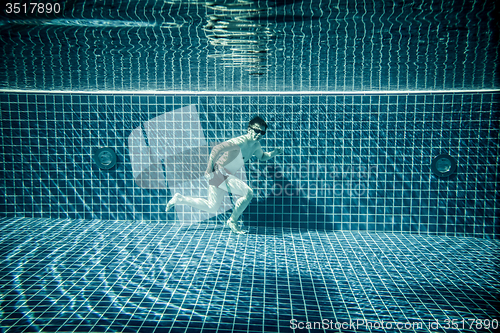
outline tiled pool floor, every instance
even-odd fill
[[[199,224],[188,225],[151,222],[93,221],[4,218],[0,222],[1,327],[7,332],[36,331],[157,332],[290,332],[293,328],[322,327],[318,331],[354,332],[441,331],[471,332],[492,330],[500,319],[499,241],[482,239],[375,233],[341,233],[328,231],[251,228],[249,235],[234,235],[227,227]],[[459,330],[444,329],[455,324]]]

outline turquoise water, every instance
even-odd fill
[[[499,10],[494,0],[479,1],[464,0],[416,2],[412,0],[390,1],[379,0],[337,1],[328,0],[314,1],[158,1],[144,0],[134,2],[77,0],[64,3],[61,13],[23,14],[7,14],[3,9],[0,15],[0,89],[94,91],[103,90],[160,91],[376,91],[494,89],[499,87],[498,65],[499,26],[494,14]]]
[[[499,134],[498,24],[495,1],[308,1],[75,1],[64,2],[61,12],[18,13],[0,12],[0,327],[7,332],[288,332],[292,331],[393,332],[461,332],[496,331],[499,318],[498,138]],[[208,185],[200,179],[210,146],[245,133],[249,119],[258,114],[270,124],[262,145],[265,151],[284,148],[284,154],[266,162],[250,159],[241,174],[254,191],[254,198],[242,217],[249,234],[236,236],[224,223],[233,209],[228,197],[216,214],[206,214],[183,206],[165,214],[166,203],[176,191],[202,196]],[[458,165],[452,175],[440,178],[432,169],[434,158],[447,153]],[[95,154],[102,147],[116,154],[116,165],[108,169],[98,166]]]
[[[148,332],[152,331],[257,332],[288,332],[295,328],[321,323],[325,331],[334,331],[335,325],[346,332],[394,332],[398,326],[419,332],[454,331],[444,329],[457,322],[461,332],[489,331],[476,329],[476,324],[493,331],[498,322],[498,241],[480,239],[399,234],[305,231],[259,227],[250,234],[241,236],[230,233],[229,228],[198,224],[181,226],[162,222],[158,223],[46,219],[2,219],[1,257],[2,267],[2,326],[7,332],[22,331],[75,331]]]

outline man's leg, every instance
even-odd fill
[[[249,186],[239,179],[233,176],[230,176],[227,181],[227,186],[226,183],[220,185],[220,187],[225,186],[229,187],[230,192],[237,195],[242,196],[236,202],[231,216],[227,222],[230,227],[234,231],[238,233],[243,233],[239,227],[237,223],[241,215],[251,201],[253,197],[253,190]]]
[[[167,203],[166,211],[170,210],[174,205],[181,204],[187,205],[198,209],[207,212],[212,213],[216,213],[221,204],[225,194],[225,191],[221,190],[221,189],[211,185],[209,185],[209,190],[208,199],[190,197],[188,196],[184,196],[178,193],[175,194],[171,200]]]

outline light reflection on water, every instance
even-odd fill
[[[243,267],[243,258],[235,254],[229,254],[233,239],[227,229],[216,237],[231,236],[227,239],[219,239],[217,243],[208,243],[202,253],[197,252],[195,247],[179,248],[177,237],[181,237],[180,246],[199,241],[194,236],[197,231],[168,230],[169,234],[160,234],[150,237],[151,228],[144,224],[129,224],[122,231],[112,230],[112,234],[107,234],[109,228],[102,228],[99,233],[95,233],[96,221],[87,229],[67,235],[55,246],[47,248],[50,244],[42,240],[26,242],[9,256],[16,262],[16,268],[12,271],[16,292],[23,296],[25,305],[23,312],[32,314],[34,324],[56,313],[60,323],[71,325],[74,320],[85,318],[86,323],[98,319],[112,324],[115,314],[120,320],[147,321],[160,325],[183,319],[216,324],[221,316],[235,319],[239,317],[234,306],[251,308],[250,299],[238,298],[238,294],[246,292],[240,288],[244,271],[254,274],[253,267]],[[217,246],[228,245],[224,254],[217,250]],[[32,307],[29,299],[44,300]],[[219,277],[219,272],[223,272],[224,276]],[[260,303],[253,301],[254,307]],[[30,247],[38,243],[37,247]]]
[[[0,39],[3,43],[0,59],[0,89],[70,90],[259,91],[379,91],[493,89],[499,85],[495,69],[498,57],[498,36],[493,32],[496,1],[447,1],[436,7],[430,2],[421,3],[380,1],[262,1],[229,0],[215,1],[140,1],[116,4],[112,1],[80,4],[68,1],[65,11],[53,16],[13,15],[0,15]]]
[[[264,6],[252,1],[238,1],[236,2],[227,4],[221,3],[207,3],[206,6],[209,10],[207,19],[207,23],[204,27],[208,40],[213,46],[217,47],[218,52],[208,56],[215,58],[220,58],[225,67],[241,67],[250,72],[251,75],[263,75],[267,70],[267,60],[269,49],[267,46],[274,34],[270,28],[263,23],[259,22],[259,16],[265,16],[272,11],[272,7]]]
[[[188,227],[170,222],[158,223],[111,221],[86,221],[27,219],[3,219],[1,226],[3,231],[18,227],[17,233],[3,233],[1,263],[2,293],[2,326],[29,327],[44,331],[49,327],[107,327],[116,331],[133,331],[140,327],[218,327],[221,323],[229,325],[247,325],[257,331],[264,331],[263,322],[273,327],[284,325],[293,318],[317,317],[340,321],[355,318],[404,320],[410,318],[424,321],[430,314],[439,317],[439,313],[458,320],[468,316],[498,318],[493,296],[498,294],[498,278],[495,274],[495,260],[498,256],[499,242],[481,239],[359,233],[337,233],[311,230],[253,229],[249,235],[239,236],[218,225],[194,224]],[[470,304],[469,293],[480,295],[474,306]],[[435,312],[436,303],[444,312]]]

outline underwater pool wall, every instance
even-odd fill
[[[246,177],[256,196],[243,216],[247,225],[328,230],[401,232],[498,238],[500,233],[498,215],[499,95],[494,93],[438,93],[291,95],[257,95],[215,94],[175,95],[55,93],[2,92],[1,97],[1,160],[0,212],[2,216],[116,220],[179,221],[176,214],[163,212],[171,194],[169,188],[141,188],[134,179],[128,138],[134,129],[141,128],[150,120],[186,106],[197,106],[199,123],[208,146],[245,133],[248,120],[255,115],[263,116],[270,126],[262,144],[264,149],[285,148],[284,154],[266,162],[249,161],[246,166]],[[431,170],[432,159],[445,152],[457,160],[457,172],[446,178],[436,177]],[[109,170],[99,169],[91,156],[97,147],[110,147],[117,153],[117,165]],[[220,223],[213,217],[203,223]]]

